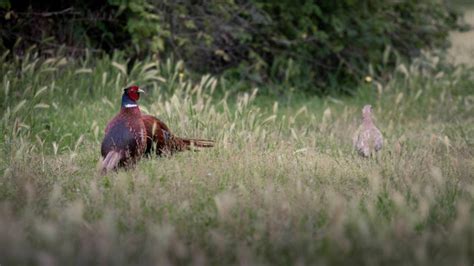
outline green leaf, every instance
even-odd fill
[[[11,6],[10,0],[0,0],[0,9],[4,9],[8,10],[12,7]],[[7,20],[10,18],[8,17],[7,19],[7,15],[10,16],[11,14],[9,15],[10,12],[7,12],[5,16],[5,19]]]

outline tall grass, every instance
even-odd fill
[[[256,88],[240,94],[222,93],[219,88],[220,81],[210,75],[191,82],[180,62],[146,60],[136,64],[128,75],[125,60],[119,56],[97,59],[71,60],[62,57],[43,59],[32,53],[6,61],[3,55],[0,65],[2,91],[0,100],[1,114],[0,205],[0,264],[161,264],[364,264],[471,265],[474,261],[474,162],[473,158],[474,130],[474,79],[471,69],[444,67],[436,57],[427,55],[410,65],[400,65],[388,83],[371,82],[360,88],[354,98],[309,98],[296,95],[286,103],[260,98]],[[147,93],[140,101],[142,111],[162,118],[177,135],[215,139],[217,144],[215,148],[196,153],[180,153],[173,157],[144,159],[134,169],[101,176],[97,173],[100,143],[106,123],[118,110],[122,87],[132,83],[146,85]],[[373,104],[377,120],[386,140],[380,159],[362,160],[352,152],[351,136],[360,118],[360,107],[367,102]]]

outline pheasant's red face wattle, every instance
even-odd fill
[[[133,101],[137,101],[139,99],[140,95],[139,96],[140,88],[137,86],[133,86],[129,87],[128,91],[127,95],[128,93],[129,98],[133,100]]]

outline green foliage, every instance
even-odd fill
[[[109,0],[105,1],[69,0],[57,5],[57,9],[73,7],[69,12],[49,12],[48,6],[35,3],[25,6],[14,3],[8,20],[3,16],[6,27],[1,30],[3,46],[12,50],[17,36],[26,39],[24,48],[33,43],[49,48],[65,45],[73,54],[90,47],[111,52],[117,49],[126,50],[133,60],[152,53],[162,57],[174,56],[185,61],[187,67],[199,73],[224,73],[229,77],[257,84],[282,84],[282,91],[292,87],[313,92],[324,92],[338,88],[350,88],[368,74],[384,77],[398,61],[417,57],[422,49],[446,48],[448,32],[456,27],[457,16],[440,0],[400,1],[349,0],[333,1],[284,0],[280,1],[250,0],[239,1],[225,0],[200,1],[188,0],[178,1],[156,0]]]
[[[162,28],[165,24],[161,15],[153,12],[154,6],[145,0],[136,0],[132,1],[120,0],[108,0],[108,3],[112,6],[119,7],[116,16],[124,15],[127,18],[126,29],[129,34],[134,45],[139,50],[147,49],[152,52],[163,51],[164,49],[164,43],[165,39],[169,38],[169,30]]]
[[[409,58],[417,55],[421,49],[440,48],[447,46],[447,33],[456,26],[456,15],[441,2],[433,0],[413,1],[296,1],[262,1],[256,0],[239,2],[229,1],[207,1],[198,6],[192,1],[171,2],[167,1],[153,2],[153,8],[144,4],[143,0],[127,1],[131,15],[128,21],[138,26],[128,28],[135,39],[143,41],[149,39],[147,30],[141,33],[140,28],[155,29],[157,47],[164,51],[170,51],[186,61],[189,67],[202,72],[221,72],[230,68],[241,78],[262,84],[270,82],[281,83],[307,90],[320,91],[328,86],[354,82],[369,74],[374,75],[382,74],[395,65],[397,60]],[[143,10],[134,10],[131,4],[148,7],[146,16],[142,14]],[[288,73],[287,61],[292,60],[293,69],[300,69],[294,73]],[[151,13],[155,14],[157,19],[156,23],[148,19]]]
[[[5,9],[7,10],[11,8],[10,0],[0,0],[0,9]]]

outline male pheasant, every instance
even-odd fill
[[[132,86],[125,89],[122,97],[121,110],[108,124],[105,130],[105,136],[102,142],[101,148],[101,152],[103,159],[101,168],[103,173],[119,167],[129,166],[135,164],[139,158],[143,155],[146,149],[146,132],[145,125],[141,117],[141,113],[137,103],[142,91],[138,86]]]
[[[157,155],[169,155],[179,151],[189,150],[193,148],[191,147],[204,148],[213,147],[215,142],[211,140],[183,138],[173,135],[166,124],[157,118],[153,116],[149,115],[142,115],[142,120],[145,124],[147,139],[147,144],[146,153],[149,154],[154,150]]]
[[[362,111],[363,121],[356,132],[353,138],[353,144],[358,154],[364,157],[369,157],[377,152],[382,149],[383,143],[383,137],[380,131],[374,124],[372,118],[372,109],[371,105],[365,105]]]

